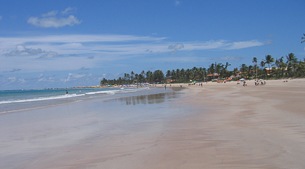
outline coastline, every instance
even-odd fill
[[[174,168],[240,169],[247,168],[293,168],[300,169],[305,167],[303,156],[305,152],[305,132],[304,115],[305,79],[294,79],[287,82],[280,80],[268,80],[266,85],[255,86],[253,81],[248,81],[248,86],[244,87],[233,82],[223,83],[208,83],[201,86],[194,85],[188,86],[183,86],[184,90],[178,92],[161,95],[148,94],[114,98],[106,102],[102,102],[96,98],[84,102],[67,104],[19,113],[0,116],[0,123],[2,127],[0,162],[1,168],[27,168],[31,169],[46,168],[60,168],[64,169],[73,168],[120,168],[131,169],[144,168],[148,169],[159,168],[163,169]],[[27,113],[31,114],[30,118]]]
[[[193,93],[179,103],[189,106],[196,107],[195,113],[177,122],[174,122],[173,126],[184,126],[175,130],[177,136],[173,140],[184,138],[179,144],[170,144],[170,148],[179,147],[183,150],[174,154],[181,154],[175,158],[187,159],[187,163],[179,163],[185,166],[179,168],[226,168],[239,169],[246,168],[305,168],[305,162],[301,159],[305,153],[305,123],[304,103],[305,95],[305,79],[294,79],[287,82],[280,80],[268,80],[266,85],[259,86],[255,86],[253,81],[248,82],[248,86],[244,87],[240,84],[232,83],[209,83],[201,87],[198,86],[188,87]],[[203,107],[206,111],[202,111]]]

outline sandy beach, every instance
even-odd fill
[[[0,115],[0,168],[11,169],[98,169],[102,168],[113,169],[214,169],[300,169],[305,168],[304,156],[305,152],[305,79],[294,79],[287,82],[280,80],[268,80],[266,85],[255,86],[253,81],[248,81],[248,86],[244,87],[236,82],[220,83],[204,83],[202,87],[195,85],[190,86],[184,85],[185,89],[180,91],[156,94],[149,94],[124,97],[101,101],[96,99],[20,112],[4,114]]]

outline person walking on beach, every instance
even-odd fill
[[[246,81],[244,79],[243,84],[244,87],[247,86]]]

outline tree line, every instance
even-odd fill
[[[238,67],[232,69],[234,70],[227,70],[232,65],[228,62],[224,63],[214,63],[210,64],[208,68],[200,67],[194,67],[190,69],[179,69],[167,70],[165,75],[162,70],[148,71],[143,71],[139,73],[136,73],[132,70],[131,73],[124,73],[123,76],[116,79],[109,79],[103,78],[100,82],[101,85],[122,85],[126,84],[153,83],[182,83],[199,82],[203,82],[215,79],[228,79],[237,80],[241,78],[250,79],[270,79],[293,78],[305,78],[305,59],[299,60],[292,52],[287,55],[276,59],[270,55],[266,55],[265,58],[260,61],[255,57],[252,58],[252,64],[248,65],[246,64],[242,64]]]

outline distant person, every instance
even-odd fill
[[[66,90],[66,94],[68,94],[68,90]]]

